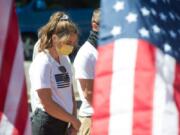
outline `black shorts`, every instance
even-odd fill
[[[68,127],[68,123],[57,119],[51,116],[47,113],[43,111],[40,109],[36,109],[32,117],[32,131],[33,135],[66,135],[67,127]]]

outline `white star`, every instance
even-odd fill
[[[180,56],[179,55],[179,51],[176,51],[174,52],[176,57]]]
[[[170,34],[170,35],[172,38],[176,38],[177,36],[177,34],[173,31],[171,29]]]
[[[180,16],[177,14],[176,13],[176,17],[179,21],[180,20]]]
[[[178,31],[179,35],[180,33],[180,28]]]
[[[169,12],[169,15],[172,20],[175,20],[175,17],[173,13],[171,12]]]
[[[155,17],[157,14],[156,10],[152,9],[151,10],[152,13]]]
[[[114,26],[112,30],[111,29],[111,33],[114,37],[120,34],[121,34],[121,29],[123,29],[119,26]]]
[[[143,37],[149,37],[149,31],[147,29],[143,28],[142,27],[139,31],[140,35]]]
[[[117,1],[115,5],[113,7],[115,10],[117,12],[124,9],[124,2],[120,1],[122,2],[118,1]]]
[[[153,25],[152,28],[155,34],[156,33],[160,33],[160,29],[157,25]]]
[[[160,13],[159,15],[161,20],[166,21],[167,19],[167,18],[164,13]]]
[[[157,0],[151,0],[152,3],[157,3]]]
[[[168,0],[163,0],[164,3],[170,3],[170,1]]]
[[[164,51],[167,52],[171,51],[171,46],[167,43],[165,43],[164,46]]]
[[[133,13],[129,13],[126,17],[126,20],[130,23],[138,21],[137,20],[137,16],[138,18],[137,14]]]
[[[147,8],[143,7],[141,10],[141,11],[144,17],[145,16],[149,16],[150,12]]]
[[[170,3],[170,0],[167,0],[167,3]]]

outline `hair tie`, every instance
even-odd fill
[[[64,14],[62,17],[61,16],[59,20],[62,21],[68,21],[69,19],[68,15]]]

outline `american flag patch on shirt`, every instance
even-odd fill
[[[56,74],[55,77],[57,88],[63,88],[71,86],[70,85],[70,78],[68,73],[64,73],[62,74]]]

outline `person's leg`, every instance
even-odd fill
[[[45,123],[44,128],[45,135],[66,135],[66,134],[68,123],[65,122],[60,120],[56,119],[49,115],[45,121],[46,125]]]
[[[38,110],[36,110],[33,115],[31,120],[32,126],[32,135],[42,135],[41,131],[42,129],[42,124],[43,124],[42,122],[42,118],[39,114]]]

